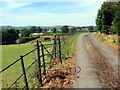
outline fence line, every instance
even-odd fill
[[[0,75],[1,74],[5,71],[10,67],[14,65],[19,61],[21,61],[22,73],[17,79],[12,82],[13,83],[6,88],[9,89],[13,87],[16,87],[17,89],[17,84],[18,80],[20,80],[22,76],[24,80],[24,86],[25,84],[24,88],[26,88],[28,90],[28,89],[30,86],[29,87],[29,82],[31,81],[33,77],[36,79],[37,79],[39,85],[42,86],[43,84],[43,80],[42,76],[45,76],[46,75],[46,71],[48,71],[47,67],[48,68],[48,66],[47,65],[49,64],[50,66],[49,68],[52,68],[55,64],[56,63],[55,59],[58,58],[59,58],[59,61],[62,65],[62,55],[61,44],[63,44],[62,40],[58,37],[55,34],[53,41],[55,42],[52,44],[45,44],[45,45],[40,41],[33,42],[35,43],[35,49],[32,50],[24,55],[21,55],[20,58],[15,61],[6,67],[2,70],[0,71]],[[27,67],[25,67],[24,58],[25,57],[26,57],[30,54],[32,53],[35,52],[35,60]],[[29,80],[27,74],[28,69],[30,69],[34,64],[35,66],[35,71],[31,77],[30,78]],[[50,50],[48,50],[47,46],[50,46],[53,45],[52,48],[49,49],[52,49],[50,53]],[[46,59],[50,59],[50,61],[48,62],[47,63]],[[34,84],[33,89],[35,86]],[[49,57],[51,58],[48,58]]]

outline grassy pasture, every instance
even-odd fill
[[[7,45],[3,45],[2,48],[2,68],[4,68],[13,62],[17,59],[18,59],[20,55],[23,55],[30,51],[34,48],[33,44],[31,44],[31,42],[29,43],[21,44]],[[8,69],[4,72],[2,74],[2,85],[3,83],[2,87],[4,88],[6,88],[15,80],[16,80],[17,77],[22,74],[21,62],[20,61],[18,62],[14,65]],[[67,39],[65,44],[64,46],[65,54],[68,53],[66,54],[71,55],[75,54],[77,39],[77,37],[82,33],[78,33],[72,36],[68,39]],[[34,57],[34,53],[31,53],[31,54],[24,58],[25,66],[26,67],[30,65],[34,60],[32,58]],[[23,76],[17,83],[17,85],[13,87],[19,87],[17,88],[23,87],[24,83]],[[32,72],[33,73],[34,73],[35,67],[36,66],[32,66],[27,72],[27,77],[30,77]],[[34,79],[29,85],[29,86],[37,82]],[[54,42],[41,42],[44,44],[49,44]],[[46,57],[47,61],[49,61],[49,59],[47,59],[51,57],[49,57],[50,56]],[[52,49],[53,48],[49,48],[48,51],[51,51]],[[48,65],[47,65],[48,67],[50,66]]]
[[[21,56],[19,55],[24,55],[28,52],[34,49],[34,45],[30,42],[28,43],[22,44],[6,45],[1,46],[2,48],[2,69],[4,68],[16,60]],[[2,87],[4,88],[10,85],[11,85],[11,83],[15,80],[16,80],[17,77],[22,74],[21,62],[20,61],[18,62],[12,66],[2,73],[2,85],[3,83]],[[25,67],[27,67],[34,61],[33,57],[34,59],[34,53],[32,53],[30,54],[24,58]],[[32,72],[33,73],[34,73],[35,67],[35,65],[33,65],[27,72],[27,77],[30,77]],[[16,83],[19,83],[15,86],[14,87],[18,86],[16,87],[22,87],[24,85],[23,78],[23,77]],[[49,44],[53,42],[51,42],[43,42],[43,44]],[[50,50],[49,48],[48,50]]]
[[[43,33],[43,35],[70,35],[70,33]]]

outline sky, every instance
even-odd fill
[[[80,26],[84,26],[95,25],[95,21],[97,14],[98,9],[100,9],[101,5],[105,0],[63,0],[28,0],[1,0],[0,3],[0,26],[3,25],[20,26],[44,26],[61,25],[69,25]]]

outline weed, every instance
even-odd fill
[[[101,41],[106,41],[106,39],[105,38],[101,38]]]

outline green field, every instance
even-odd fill
[[[29,43],[21,44],[7,45],[3,45],[2,48],[2,69],[4,68],[13,62],[21,56],[19,55],[23,55],[25,54],[33,49],[34,49],[34,45],[30,42]],[[4,72],[2,74],[2,80],[3,86],[2,84],[3,88],[4,88],[8,87],[14,80],[16,80],[17,77],[22,74],[21,62],[20,61],[18,62],[14,65],[12,66]],[[66,52],[68,57],[68,55],[72,55],[75,54],[77,39],[77,37],[82,33],[78,33],[72,36],[67,40],[64,40],[66,41],[64,46],[63,44],[64,51],[66,55]],[[34,53],[29,54],[27,57],[24,58],[25,66],[26,67],[27,67],[34,61],[33,57],[34,59]],[[27,71],[27,77],[30,77],[32,72],[33,73],[34,73],[35,67],[36,66],[32,66],[30,70]],[[24,83],[23,77],[17,82],[18,84],[17,88],[18,87],[23,87]],[[52,43],[54,42],[41,42],[44,44]],[[49,48],[48,51],[51,51],[51,48]],[[48,58],[50,57],[47,57],[47,61],[49,61]],[[49,66],[48,64],[47,66]]]
[[[7,45],[3,45],[2,48],[2,69],[4,68],[16,60],[21,56],[19,55],[24,55],[28,52],[34,49],[34,45],[30,42],[29,43],[21,44]],[[11,85],[11,84],[18,76],[22,74],[21,62],[19,60],[17,63],[12,66],[2,73],[2,82],[3,86],[2,84],[3,88],[4,88],[10,85]],[[34,52],[30,54],[24,58],[25,67],[27,67],[34,61],[33,57],[34,59],[34,55],[35,53]],[[35,68],[34,64],[27,72],[27,77],[30,77],[32,72],[33,74],[35,69]],[[23,86],[24,83],[23,80],[24,82],[23,78],[21,78],[18,83],[20,87]],[[43,44],[46,44],[51,43],[53,42],[43,42]]]
[[[70,35],[70,33],[43,33],[43,35]]]
[[[21,56],[19,55],[24,55],[25,54],[34,48],[32,44],[30,43],[24,43],[26,44],[21,44],[7,45],[3,45],[2,48],[2,68],[6,67],[8,65],[12,62],[19,58]]]
[[[19,55],[23,55],[25,54],[34,48],[32,44],[30,43],[24,43],[26,44],[21,44],[7,45],[3,45],[2,48],[2,69],[4,68],[16,60],[21,56]],[[20,61],[18,62],[12,66],[2,73],[2,81],[3,87],[6,87],[10,85],[12,81],[13,82],[21,73],[22,75],[21,63]],[[32,60],[31,58],[35,55],[31,54],[27,56],[24,61],[25,61],[25,66],[27,67],[30,63],[31,65]],[[23,82],[20,83],[23,84]]]

